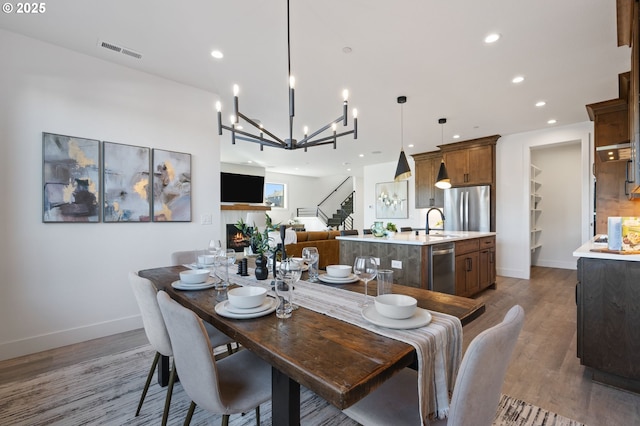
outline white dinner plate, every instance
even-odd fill
[[[318,276],[319,280],[320,280],[326,283],[335,284],[343,284],[352,283],[358,281],[358,279],[356,275],[355,274],[351,274],[347,277],[341,278],[343,277],[332,277],[325,273]]]
[[[274,298],[267,298],[272,301],[271,307],[265,310],[258,312],[247,314],[240,314],[231,312],[227,310],[226,305],[227,301],[220,302],[215,306],[215,310],[218,315],[229,318],[236,319],[248,319],[260,317],[268,315],[275,311],[277,304]]]
[[[394,319],[383,316],[377,312],[374,305],[370,305],[362,309],[362,314],[363,318],[372,323],[379,326],[394,329],[410,329],[422,327],[430,323],[432,319],[430,312],[421,308],[417,308],[413,316],[406,319]]]
[[[261,312],[270,309],[276,302],[275,298],[267,297],[262,304],[256,307],[250,308],[239,308],[234,306],[228,301],[224,302],[224,308],[229,312],[235,314],[251,314]]]
[[[218,280],[212,277],[208,277],[208,279],[203,283],[193,284],[189,283],[185,283],[180,280],[174,281],[171,285],[174,289],[185,290],[200,290],[207,289],[211,288],[215,286]]]

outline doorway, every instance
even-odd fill
[[[589,181],[584,183],[582,177],[581,144],[579,140],[549,145],[530,147],[530,170],[536,170],[535,177],[531,176],[530,193],[530,220],[531,248],[530,267],[539,266],[568,269],[576,269],[576,260],[571,253],[582,244],[583,185],[589,185]]]

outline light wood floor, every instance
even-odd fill
[[[509,368],[503,389],[506,394],[592,426],[623,426],[640,424],[640,395],[623,391],[592,382],[588,370],[581,366],[576,354],[576,309],[574,291],[576,280],[576,271],[570,270],[534,267],[531,280],[498,277],[497,290],[487,290],[477,297],[486,304],[486,311],[481,317],[464,327],[464,340],[465,348],[474,337],[483,330],[501,321],[508,309],[515,304],[520,304],[526,312],[526,321]],[[35,374],[146,343],[146,337],[141,329],[121,334],[14,359],[0,362],[0,382],[30,377]]]

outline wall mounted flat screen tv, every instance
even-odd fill
[[[264,203],[264,176],[247,175],[221,172],[220,184],[221,196],[221,202],[250,203]]]

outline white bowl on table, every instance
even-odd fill
[[[413,316],[417,307],[417,300],[414,298],[409,296],[398,294],[386,294],[375,297],[374,301],[376,311],[382,316],[394,319],[405,319]]]
[[[194,270],[189,270],[180,272],[180,278],[181,282],[189,284],[196,284],[203,283],[209,278],[210,271],[206,269],[196,269]]]
[[[350,276],[352,268],[351,265],[343,265],[337,264],[339,265],[326,265],[326,272],[328,276],[336,278],[346,278]]]
[[[227,293],[228,300],[230,304],[237,308],[246,309],[257,307],[263,304],[266,298],[267,289],[260,287],[246,286],[244,287],[239,287],[231,289]]]

